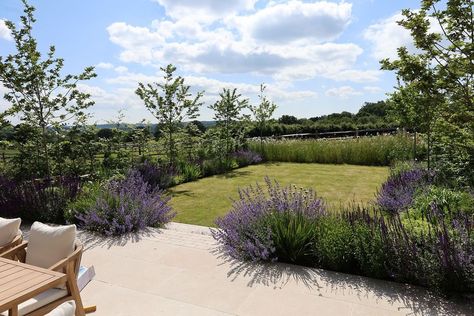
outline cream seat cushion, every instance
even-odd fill
[[[22,303],[18,307],[19,315],[25,315],[42,307],[56,300],[64,297],[68,295],[67,291],[63,289],[50,289],[28,300]],[[8,315],[8,312],[3,312],[5,313],[0,314],[4,316]],[[62,315],[61,313],[57,315]],[[64,314],[67,315],[69,314]]]
[[[44,268],[49,268],[61,260],[69,256],[74,250],[74,246],[76,234],[76,225],[58,226],[50,226],[36,221],[31,227],[28,244],[25,263]]]
[[[21,224],[21,220],[20,218],[8,219],[0,217],[0,247],[1,247],[9,243],[20,233],[19,230]]]
[[[74,316],[76,307],[74,300],[70,300],[65,302],[46,315],[47,316]]]

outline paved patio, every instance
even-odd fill
[[[464,303],[445,300],[421,288],[321,270],[282,264],[245,264],[229,260],[216,251],[216,246],[207,228],[173,223],[166,229],[149,231],[140,235],[116,239],[98,239],[86,234],[80,235],[87,249],[83,257],[83,265],[95,265],[96,277],[82,292],[85,306],[98,305],[95,315],[365,315],[474,315],[474,307]]]

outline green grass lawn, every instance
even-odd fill
[[[228,174],[214,176],[183,184],[170,189],[171,198],[171,204],[178,213],[174,220],[178,222],[208,226],[214,226],[214,220],[228,212],[231,206],[231,198],[237,198],[239,189],[256,183],[263,183],[265,175],[275,179],[282,185],[294,184],[300,187],[311,188],[315,189],[318,195],[324,198],[330,207],[338,209],[343,205],[353,202],[369,203],[373,199],[377,189],[388,176],[389,171],[388,167],[376,167],[345,165],[286,163],[269,163],[238,169]]]

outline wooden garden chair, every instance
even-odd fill
[[[81,316],[85,315],[84,309],[77,284],[77,274],[79,270],[83,249],[81,242],[76,241],[73,253],[48,268],[54,271],[63,273],[67,275],[67,280],[64,289],[57,288],[49,290],[41,294],[41,297],[34,301],[30,300],[20,304],[19,309],[20,315],[37,316],[44,315],[50,312],[63,303],[70,300],[74,300],[76,307],[75,316]],[[0,255],[0,257],[6,258],[12,260],[16,260],[24,263],[28,249],[28,242],[23,242]]]
[[[19,231],[19,232],[14,239],[10,242],[0,247],[0,255],[9,250],[21,244],[23,240],[23,237],[21,231]]]

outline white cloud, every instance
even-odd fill
[[[392,59],[392,60],[398,58],[397,49],[400,47],[406,47],[411,52],[416,52],[417,50],[414,45],[413,40],[409,31],[397,23],[405,17],[401,13],[397,13],[392,16],[369,26],[363,33],[364,38],[373,44],[372,56],[379,60],[387,58]],[[430,23],[429,31],[439,33],[441,32],[441,28],[438,23],[434,18],[430,17],[428,19]]]
[[[352,5],[345,2],[335,3],[324,1],[309,3],[298,0],[293,0],[287,3],[267,2],[266,7],[254,9],[255,0],[238,0],[234,1],[208,0],[201,1],[187,0],[156,0],[165,7],[167,17],[160,20],[154,20],[149,27],[139,27],[120,22],[111,24],[107,29],[111,41],[121,47],[120,60],[127,63],[138,63],[143,65],[162,66],[168,63],[178,65],[180,70],[193,72],[199,74],[221,73],[230,74],[252,74],[270,76],[274,79],[283,82],[290,82],[296,80],[305,80],[320,76],[339,81],[378,81],[378,74],[374,71],[352,69],[363,50],[358,45],[351,43],[334,43],[330,41],[339,36],[351,19]],[[218,22],[209,23],[200,19],[200,13],[219,16]]]
[[[388,58],[393,59],[397,57],[397,49],[403,46],[412,47],[412,40],[409,31],[396,23],[403,18],[400,12],[390,17],[368,27],[363,34],[364,38],[371,42],[373,46],[372,54],[375,58],[380,59]]]
[[[249,37],[256,41],[260,41],[272,43],[288,43],[297,40],[307,39],[318,42],[333,40],[338,37],[349,23],[351,19],[351,14],[352,4],[344,2],[339,3],[335,3],[323,1],[311,3],[307,3],[293,0],[286,3],[282,3],[268,6],[252,15],[235,17],[235,23],[244,33],[244,35]]]
[[[191,15],[200,20],[211,22],[215,19],[221,18],[230,15],[243,11],[252,10],[257,0],[198,0],[200,1],[192,0],[154,0],[164,7],[167,15],[175,19],[186,17]]]
[[[353,87],[349,86],[343,86],[341,87],[328,89],[325,94],[326,94],[326,96],[343,98],[347,98],[351,96],[355,96],[363,94],[362,93],[362,92],[355,90]]]
[[[381,71],[377,70],[359,70],[348,69],[342,70],[337,72],[326,75],[326,77],[336,81],[348,81],[360,83],[369,82],[374,82],[378,81],[382,73]]]
[[[7,27],[4,20],[0,19],[0,39],[4,39],[10,41],[12,40],[11,33],[9,29]]]
[[[128,72],[128,68],[124,66],[117,66],[119,67],[115,67],[114,70],[118,73],[124,73]]]
[[[115,66],[113,64],[105,62],[101,62],[99,63],[95,66],[96,68],[105,69],[111,69]]]
[[[379,87],[375,86],[367,86],[363,87],[363,90],[369,93],[373,93],[374,94],[383,92],[383,89]]]

